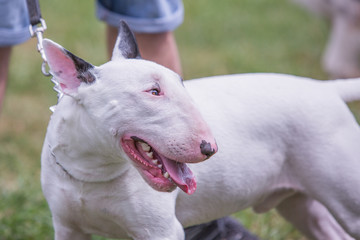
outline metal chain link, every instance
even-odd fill
[[[46,76],[51,76],[50,72],[46,70],[47,62],[42,43],[43,39],[43,34],[44,32],[47,28],[45,21],[41,17],[40,22],[40,24],[36,25],[31,25],[29,26],[29,30],[32,38],[36,36],[37,40],[37,49],[39,53],[40,53],[43,60],[43,62],[41,68],[42,73]]]
[[[51,74],[49,69],[48,64],[43,46],[43,36],[44,32],[47,28],[45,20],[41,17],[40,5],[38,0],[26,0],[28,9],[30,25],[29,26],[29,30],[32,38],[36,36],[37,40],[37,49],[39,53],[40,53],[43,60],[41,67],[41,72],[46,76],[52,76],[51,81],[56,85],[52,88],[57,92],[58,103],[63,96],[60,85],[56,78]],[[50,107],[50,109],[53,113],[55,110],[56,104],[55,106]]]

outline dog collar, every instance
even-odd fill
[[[54,84],[55,86],[53,88],[56,93],[57,91],[57,102],[58,104],[64,94],[63,93],[61,90],[59,82],[58,82],[54,76],[51,79],[51,80]],[[54,113],[56,109],[56,105],[51,106],[49,109]]]

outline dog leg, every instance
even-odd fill
[[[57,223],[54,221],[55,239],[56,240],[67,240],[71,239],[82,240],[91,240],[91,235],[82,233],[82,232],[74,230],[73,228],[69,228],[64,226],[64,225]]]
[[[131,228],[126,228],[129,230],[128,235],[134,240],[185,240],[185,234],[182,226],[178,220],[174,218],[174,219],[166,221],[157,221],[152,224],[148,224],[144,223],[136,225]]]
[[[325,207],[318,202],[314,200],[309,198],[303,194],[298,193],[286,199],[276,207],[279,213],[290,222],[299,230],[310,239],[325,240],[338,239],[345,240],[349,240],[353,239],[348,235],[336,221]]]
[[[328,119],[331,125],[324,122],[323,126],[318,128],[312,137],[312,140],[296,150],[298,158],[293,155],[292,168],[292,174],[298,178],[307,194],[325,206],[336,220],[348,234],[357,239],[360,239],[360,203],[359,199],[360,193],[360,177],[359,173],[360,165],[360,129],[357,123],[349,111],[340,111],[340,106],[337,106],[336,102],[332,102],[334,108],[339,107],[339,111]],[[319,232],[325,231],[330,232],[339,233],[334,224],[324,209],[321,210],[319,204],[302,200],[296,200],[302,203],[304,214],[299,210],[292,210],[296,211],[305,218],[310,218],[320,226],[317,226]],[[315,209],[314,215],[307,213],[310,207]],[[333,237],[331,238],[326,237],[323,239],[338,239]],[[313,235],[315,231],[308,227],[307,229],[311,230]],[[296,201],[295,197],[292,201]]]

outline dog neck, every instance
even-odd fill
[[[55,164],[58,165],[63,172],[70,177],[74,178],[74,177],[70,175],[68,170],[66,170],[66,168],[58,161],[57,161],[55,153],[51,150],[53,149],[52,147],[49,143],[48,145],[49,151],[51,155],[51,159],[53,159]]]
[[[119,155],[119,146],[115,144],[117,142],[107,139],[111,136],[101,136],[92,119],[87,118],[85,110],[70,97],[64,96],[53,115],[49,125],[53,130],[47,137],[47,142],[51,154],[55,161],[54,163],[61,167],[64,172],[76,179],[87,182],[102,182],[111,180],[119,176],[129,168],[130,164],[123,157]]]

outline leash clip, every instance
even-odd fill
[[[50,76],[51,75],[49,71],[46,70],[47,61],[44,50],[43,49],[42,41],[43,39],[43,34],[44,32],[47,28],[46,23],[44,19],[40,18],[40,23],[36,25],[31,25],[30,24],[29,29],[31,36],[32,37],[37,37],[37,49],[39,53],[40,53],[43,60],[43,62],[41,68],[42,73],[46,76]]]

